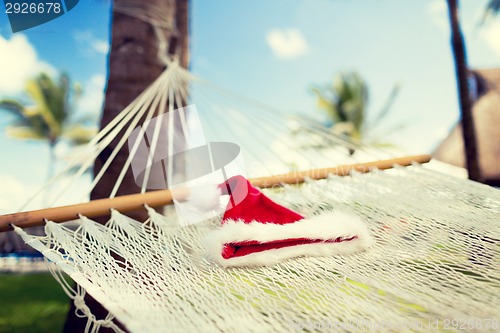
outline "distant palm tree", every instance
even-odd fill
[[[354,142],[360,142],[366,138],[368,133],[374,130],[387,115],[391,109],[392,104],[398,93],[399,89],[399,84],[394,87],[384,107],[370,123],[367,119],[368,93],[368,87],[366,83],[358,73],[354,72],[347,72],[338,74],[331,85],[311,88],[317,98],[318,108],[326,113],[329,121],[326,126],[330,128],[332,133],[339,136],[343,136]],[[355,149],[349,149],[350,155],[354,154]]]
[[[454,59],[457,81],[459,97],[463,140],[464,142],[466,166],[467,167],[469,179],[477,181],[481,181],[481,176],[479,167],[477,143],[475,132],[474,120],[472,114],[471,103],[468,82],[468,71],[465,42],[461,31],[458,12],[458,0],[447,0],[451,33],[451,43]]]
[[[336,134],[346,135],[355,140],[360,140],[362,135],[362,127],[365,121],[365,111],[368,100],[368,89],[366,84],[362,78],[355,72],[338,74],[332,84],[322,88],[315,87],[311,90],[316,94],[319,108],[325,112],[331,122],[330,126]]]
[[[49,158],[48,179],[53,176],[56,161],[55,150],[56,145],[62,140],[72,145],[86,144],[95,134],[97,129],[93,126],[84,124],[84,119],[77,121],[74,117],[74,109],[72,103],[80,94],[80,89],[77,85],[70,87],[67,75],[61,75],[58,82],[54,82],[47,74],[43,73],[26,82],[25,93],[31,100],[25,103],[14,99],[6,99],[0,100],[0,109],[8,111],[15,116],[14,123],[7,128],[7,135],[13,138],[19,139],[45,141],[49,146]]]

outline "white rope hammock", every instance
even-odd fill
[[[52,266],[61,269],[100,302],[132,332],[189,332],[193,331],[222,332],[238,331],[253,332],[284,332],[299,328],[330,331],[334,328],[344,328],[350,331],[366,331],[378,327],[393,331],[428,331],[429,323],[438,320],[440,330],[456,329],[455,322],[487,325],[487,318],[491,329],[498,328],[500,273],[500,228],[498,222],[500,211],[500,196],[497,190],[465,181],[459,181],[417,166],[385,172],[347,177],[333,177],[327,180],[310,182],[299,188],[287,187],[281,192],[266,191],[274,200],[307,214],[314,214],[323,210],[338,209],[354,211],[366,219],[377,243],[367,252],[345,257],[301,258],[289,260],[272,267],[223,269],[204,261],[200,239],[219,222],[215,219],[181,229],[173,216],[166,218],[151,209],[148,223],[141,224],[115,211],[106,227],[82,217],[80,229],[72,231],[58,224],[48,222],[46,229],[47,237],[32,237],[17,229],[24,239],[52,262]],[[66,285],[65,289],[85,314],[82,290],[76,291]]]
[[[332,176],[325,180],[309,181],[302,185],[264,190],[273,200],[307,216],[333,210],[354,212],[365,219],[376,243],[366,252],[348,256],[291,259],[271,267],[223,269],[205,260],[201,238],[221,221],[218,217],[186,227],[179,227],[173,206],[167,209],[164,216],[149,208],[149,219],[144,225],[115,211],[105,227],[81,215],[76,232],[59,224],[47,222],[45,237],[30,236],[19,228],[15,228],[26,242],[39,251],[48,259],[55,275],[81,312],[89,318],[88,331],[96,331],[103,325],[120,331],[110,320],[115,316],[130,332],[174,332],[209,331],[285,332],[296,329],[327,331],[337,330],[364,331],[378,328],[393,331],[427,331],[436,322],[440,330],[462,330],[462,323],[497,329],[500,310],[500,193],[484,185],[457,179],[415,165],[410,167],[342,177]],[[68,170],[80,166],[74,178],[78,180],[93,163],[94,159],[122,132],[118,145],[90,185],[86,195],[95,187],[135,128],[149,121],[158,113],[173,112],[175,106],[196,105],[207,141],[237,142],[243,152],[249,178],[291,171],[388,158],[392,154],[346,141],[313,122],[298,116],[292,117],[232,94],[194,76],[173,63],[152,85],[97,135],[84,152],[69,164]],[[96,320],[82,301],[86,291],[111,312],[105,320]],[[54,204],[71,192],[74,183],[66,181],[65,186],[54,186],[64,176],[57,176],[49,186],[60,191],[52,198]],[[110,197],[115,197],[138,149],[132,142],[129,161],[118,178]],[[289,128],[297,124],[312,135],[293,137]],[[82,287],[75,291],[61,278],[62,270]],[[169,123],[187,132],[188,125],[181,115],[178,123]],[[173,151],[173,136],[166,139],[169,156]],[[175,173],[173,162],[167,162],[166,171],[170,176]],[[141,190],[145,193],[150,175],[145,173]],[[304,142],[310,146],[330,144],[329,148],[304,148]],[[347,154],[347,148],[357,149],[353,157]],[[153,140],[151,151],[162,148]],[[152,136],[159,139],[159,131]]]

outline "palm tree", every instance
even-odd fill
[[[356,143],[360,142],[365,139],[368,133],[374,130],[387,115],[391,109],[392,104],[398,93],[399,89],[399,84],[394,87],[384,107],[377,115],[372,122],[367,122],[368,90],[368,86],[361,76],[355,72],[339,73],[334,79],[333,83],[329,85],[320,87],[313,87],[312,90],[317,98],[318,108],[324,112],[327,116],[329,121],[326,125],[332,133],[338,136],[343,136]],[[349,151],[351,155],[356,151],[352,147]]]
[[[25,90],[26,95],[29,99],[25,101],[21,101],[14,99],[6,99],[0,100],[0,110],[9,112],[15,116],[13,123],[7,127],[7,135],[15,139],[40,141],[48,143],[50,153],[47,178],[53,177],[56,160],[55,153],[55,148],[59,142],[64,141],[72,145],[87,143],[96,131],[95,127],[85,125],[74,120],[74,109],[71,102],[81,93],[78,85],[71,89],[67,76],[62,75],[56,83],[46,74],[42,73],[27,82]],[[19,237],[12,232],[1,234],[0,243],[7,244],[11,251],[34,251],[32,248],[22,242]],[[43,235],[43,227],[38,227],[31,230],[32,234]],[[45,200],[48,201],[49,197],[45,195]]]
[[[162,34],[168,54],[178,56],[180,65],[187,68],[189,60],[188,37],[188,0],[113,0],[112,37],[109,59],[109,75],[106,93],[104,109],[100,124],[101,130],[127,105],[131,102],[150,84],[156,79],[165,68],[165,64],[158,60],[159,44],[158,36]],[[108,198],[115,184],[116,180],[128,158],[128,149],[125,144],[91,194],[91,199]],[[88,321],[76,315],[73,301],[64,326],[64,333],[83,332]],[[136,193],[140,191],[135,182],[132,173],[129,169],[118,191],[117,195]],[[98,319],[105,318],[108,312],[99,303],[87,294],[84,301]],[[94,175],[98,173],[106,162],[110,152],[116,147],[116,139],[97,157],[94,166]],[[148,213],[144,210],[128,214],[137,220],[145,220]],[[112,332],[110,328],[101,328],[98,332]],[[103,223],[107,221],[107,216],[96,220]],[[161,30],[158,35],[155,26]]]
[[[100,124],[102,130],[127,105],[131,102],[150,84],[156,79],[165,68],[165,64],[158,59],[159,46],[158,33],[162,35],[166,45],[164,52],[171,56],[175,54],[183,67],[188,67],[188,0],[153,0],[145,2],[141,0],[115,0],[113,14],[112,39],[109,64],[109,76],[104,108]],[[125,144],[91,194],[91,199],[108,198],[115,184],[116,180],[128,158],[128,148]],[[140,192],[129,169],[116,195],[123,195]],[[94,175],[99,172],[109,156],[109,152],[115,148],[117,142],[113,141],[96,160],[94,166]],[[148,217],[145,210],[130,213],[130,216],[138,220],[144,220]],[[145,20],[144,17],[150,18],[151,21]],[[103,217],[102,222],[107,221]]]
[[[336,76],[332,85],[327,86],[322,89],[317,87],[312,89],[316,95],[318,100],[318,107],[326,113],[331,123],[329,125],[335,134],[345,135],[357,141],[361,139],[361,129],[365,120],[365,111],[368,100],[368,89],[366,84],[362,78],[355,72],[343,73]]]
[[[74,109],[71,102],[80,95],[80,89],[77,85],[70,87],[67,75],[61,75],[58,82],[54,82],[47,74],[42,73],[27,82],[25,92],[30,101],[24,103],[14,99],[6,99],[0,100],[0,108],[11,113],[15,116],[14,123],[7,128],[7,135],[15,139],[43,141],[49,145],[49,156],[48,179],[53,176],[56,161],[55,146],[62,140],[72,145],[86,144],[96,133],[96,127],[85,125],[80,121],[74,119]]]
[[[466,166],[468,171],[469,179],[477,181],[481,180],[478,158],[474,121],[472,114],[471,104],[468,83],[468,70],[464,39],[460,27],[458,12],[458,0],[447,0],[448,6],[451,31],[451,41],[453,53],[459,93],[462,133],[464,142],[466,162]]]

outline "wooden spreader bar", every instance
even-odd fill
[[[133,211],[143,209],[145,204],[153,208],[171,204],[173,195],[170,190],[159,190],[140,194],[133,194],[113,198],[94,200],[86,203],[29,211],[10,214],[0,216],[0,232],[13,230],[11,224],[22,228],[38,226],[43,226],[46,220],[56,222],[64,222],[77,219],[79,214],[92,218],[109,215],[111,209],[123,212]],[[274,176],[249,179],[253,186],[264,188],[268,188],[285,184],[298,184],[304,182],[306,178],[317,179],[325,179],[331,174],[342,176],[349,175],[353,170],[364,174],[375,168],[382,170],[389,169],[396,165],[407,166],[413,163],[427,163],[431,160],[431,155],[418,155],[364,163],[347,165],[297,172],[292,172]],[[181,191],[175,194],[175,199],[180,200],[188,195],[187,191]]]

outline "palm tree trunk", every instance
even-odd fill
[[[451,28],[451,41],[454,57],[455,67],[458,85],[461,113],[461,122],[465,153],[466,166],[469,174],[469,179],[477,181],[481,180],[478,158],[477,142],[475,132],[474,121],[472,113],[468,81],[468,72],[465,47],[463,36],[459,25],[458,8],[458,0],[448,0],[449,16]]]
[[[55,150],[56,142],[53,141],[49,143],[49,163],[48,167],[47,180],[49,180],[54,177],[56,160]]]
[[[123,13],[119,10],[122,5],[135,6],[142,9],[153,8],[161,13],[163,25],[175,27],[178,34],[166,29],[162,29],[170,51],[179,54],[181,65],[187,66],[188,56],[187,44],[188,34],[187,24],[188,20],[188,0],[115,0],[112,27],[112,42],[109,63],[109,76],[104,109],[100,124],[101,130],[120,112],[160,75],[166,66],[157,57],[158,43],[153,26],[149,23]],[[108,198],[121,171],[128,158],[128,147],[124,145],[117,156],[91,194],[91,199]],[[74,313],[74,305],[72,303],[63,332],[83,332],[86,324],[86,319],[78,318]],[[140,192],[140,188],[136,185],[132,173],[129,169],[117,193],[117,196]],[[97,157],[94,166],[94,175],[99,172],[122,136],[123,132]],[[87,294],[84,300],[98,320],[104,318],[108,312],[97,302]],[[132,218],[142,221],[147,218],[146,210],[129,213]],[[108,217],[97,220],[102,223],[107,221]],[[101,328],[99,332],[107,332],[111,329]]]
[[[179,47],[178,51],[180,59],[180,65],[184,68],[189,68],[189,61],[190,57],[189,48],[189,0],[176,0],[176,23],[178,31]]]
[[[58,143],[54,140],[50,140],[49,145],[49,159],[47,175],[47,181],[54,177],[56,165],[56,158],[55,151],[56,143]]]
[[[49,157],[47,175],[47,183],[54,177],[56,164],[56,158],[55,151],[56,141],[51,139],[50,138],[49,145]],[[46,207],[48,207],[50,202],[51,188],[50,184],[49,186],[48,184],[47,190],[47,194],[43,199],[45,208]]]
[[[123,14],[118,9],[113,13],[112,42],[109,65],[109,76],[104,109],[100,125],[102,130],[109,122],[131,102],[150,84],[160,75],[165,66],[157,59],[158,43],[154,29],[152,25],[139,19]],[[108,198],[123,167],[128,157],[128,146],[124,145],[106,173],[91,194],[92,199]],[[153,0],[146,3],[141,0],[119,0],[114,3],[115,8],[119,9],[122,3],[129,5],[134,2],[137,7],[145,8],[148,4],[165,13],[164,22],[167,26],[172,26],[175,21],[175,0]],[[117,194],[118,196],[139,192],[140,188],[135,183],[131,170],[128,170],[125,178]],[[96,159],[94,167],[94,174],[98,173],[124,133],[122,132],[117,137]],[[146,218],[146,211],[138,211],[130,214],[134,219],[142,220]],[[172,37],[172,32],[162,29],[167,41]]]

